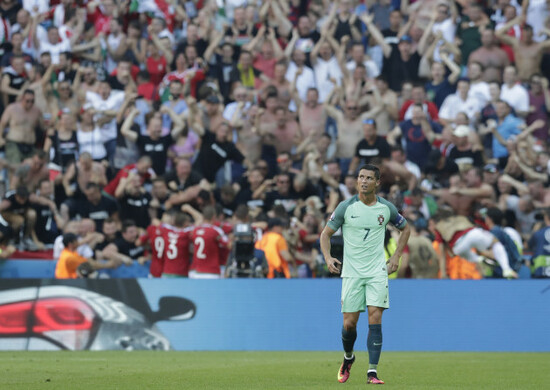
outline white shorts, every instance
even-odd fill
[[[473,248],[483,251],[491,248],[496,239],[494,235],[488,231],[481,228],[474,228],[463,235],[456,241],[452,249],[455,254],[471,262],[478,262],[479,257],[472,252]]]
[[[221,275],[220,274],[200,273],[194,270],[190,270],[188,276],[191,279],[220,279],[221,277]]]

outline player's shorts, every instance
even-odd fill
[[[373,277],[367,278],[342,277],[342,291],[341,295],[342,313],[359,312],[364,312],[367,306],[381,307],[386,309],[389,308],[389,299],[388,276],[377,276]]]

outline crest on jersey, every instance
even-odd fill
[[[383,215],[381,213],[378,217],[378,221],[380,226],[384,223],[385,219]]]

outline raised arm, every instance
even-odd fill
[[[515,18],[510,20],[497,30],[495,32],[495,36],[501,40],[505,44],[514,48],[516,48],[519,44],[519,40],[511,36],[507,35],[508,30],[516,24],[521,24],[524,19],[521,15]]]
[[[272,1],[271,8],[278,23],[279,33],[284,36],[287,36],[292,29],[292,25],[288,18],[284,13],[280,5],[277,1]]]
[[[131,126],[133,125],[135,119],[139,113],[138,109],[134,107],[127,117],[124,121],[121,128],[121,134],[126,138],[132,142],[136,142],[138,138],[138,133],[134,131],[131,130]]]
[[[295,46],[297,41],[299,38],[299,33],[296,27],[292,31],[292,35],[291,39],[287,45],[284,52],[284,56],[288,59],[290,60]]]
[[[418,51],[419,55],[423,55],[425,52],[428,46],[428,42],[429,38],[433,35],[432,32],[433,27],[437,16],[438,11],[438,7],[434,7],[434,11],[433,9],[432,15],[428,24],[424,30],[423,34],[418,44]]]
[[[266,31],[266,25],[262,24],[257,33],[250,42],[242,46],[242,49],[252,52],[257,52],[261,41],[264,39]]]
[[[218,47],[225,35],[225,30],[222,29],[222,30],[217,33],[211,41],[204,54],[203,57],[206,63],[209,63],[213,54]]]
[[[460,66],[457,63],[450,59],[450,57],[445,53],[441,53],[440,56],[442,60],[442,61],[451,71],[450,75],[448,76],[448,80],[450,84],[455,84],[460,76],[461,72]]]
[[[373,21],[374,15],[365,12],[360,15],[360,19],[367,27],[369,32],[376,43],[381,46],[383,53],[386,58],[391,55],[392,49],[390,45],[385,41],[383,36],[379,29],[374,25]]]

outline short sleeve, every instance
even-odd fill
[[[345,202],[341,202],[337,207],[330,217],[329,221],[327,224],[328,227],[335,231],[336,231],[341,227],[344,222],[345,213],[349,203],[347,201]]]
[[[385,199],[381,198],[378,199],[389,208],[390,212],[390,218],[389,222],[397,228],[397,229],[402,230],[407,224],[407,220],[400,214],[395,206],[390,202]]]

